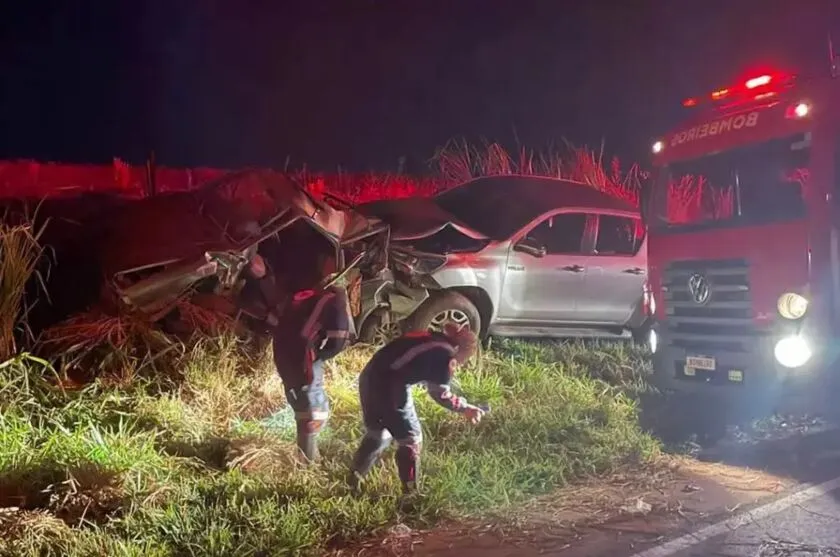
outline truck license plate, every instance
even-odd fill
[[[686,357],[686,367],[694,369],[703,370],[716,370],[716,363],[714,358],[693,356]]]

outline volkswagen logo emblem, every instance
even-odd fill
[[[710,284],[708,280],[704,275],[697,273],[691,275],[688,281],[688,286],[689,292],[694,302],[699,305],[702,305],[708,302],[711,292]]]

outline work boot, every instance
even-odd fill
[[[319,455],[317,439],[320,428],[320,423],[313,421],[304,421],[302,420],[297,422],[297,445],[304,458],[306,463],[313,463],[319,459]]]
[[[358,495],[361,490],[361,485],[363,478],[359,473],[352,469],[348,474],[346,482],[350,490],[354,495]]]
[[[381,454],[387,447],[391,441],[390,437],[369,435],[371,434],[366,434],[353,458],[352,469],[361,476],[366,476]]]
[[[395,456],[400,480],[403,487],[403,495],[409,495],[416,493],[417,489],[417,478],[419,471],[419,445],[400,445],[397,450]]]
[[[421,496],[414,483],[412,482],[409,484],[403,484],[403,492],[398,502],[398,508],[399,512],[409,515],[416,514],[420,509]]]

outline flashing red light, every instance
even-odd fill
[[[725,98],[730,93],[729,89],[725,88],[712,92],[711,96],[713,100],[719,100]]]
[[[771,92],[767,92],[759,94],[754,97],[754,100],[762,100],[777,96],[777,93],[773,91],[769,91]]]
[[[796,76],[775,72],[771,72],[753,77],[741,82],[737,85],[719,89],[711,92],[709,97],[688,98],[682,102],[684,107],[695,107],[702,101],[706,99],[713,101],[731,100],[735,102],[748,102],[749,100],[758,101],[777,96],[780,90],[784,88],[794,80]]]
[[[767,85],[771,82],[772,78],[770,75],[764,75],[753,78],[746,81],[745,85],[747,89],[752,89],[763,86]]]

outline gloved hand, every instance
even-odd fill
[[[466,418],[470,423],[474,424],[478,424],[483,416],[485,412],[480,408],[476,406],[470,405],[465,409],[464,414]]]

